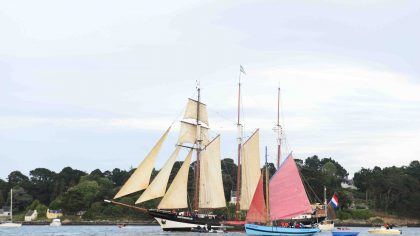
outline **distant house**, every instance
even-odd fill
[[[349,179],[344,179],[341,183],[341,187],[346,189],[350,189],[357,190],[357,188],[354,184],[354,183],[353,179],[347,180]]]
[[[75,214],[78,216],[82,216],[87,212],[85,211],[79,211]]]
[[[6,217],[10,216],[10,207],[8,206],[3,206],[0,210],[0,217]]]
[[[230,203],[232,204],[236,204],[236,199],[237,201],[236,196],[236,191],[231,191],[231,196]]]
[[[37,219],[37,210],[31,211],[33,210],[29,210],[26,214],[25,217],[25,221],[28,222],[32,221]]]
[[[63,214],[60,208],[60,210],[53,210],[47,209],[46,216],[49,219],[54,219],[59,218],[63,216]]]

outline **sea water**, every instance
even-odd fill
[[[171,232],[163,232],[159,226],[127,226],[119,229],[117,226],[62,226],[58,227],[42,226],[27,226],[25,225],[19,228],[0,229],[0,235],[3,236],[72,236],[126,236],[153,235],[186,235],[190,236],[197,235],[201,236],[205,234],[199,233]],[[398,229],[402,230],[404,236],[420,236],[420,228],[403,227]],[[367,231],[372,227],[350,227],[354,231],[360,231],[359,236],[365,236],[370,235]],[[321,232],[316,234],[316,236],[324,236],[331,235],[331,232]],[[245,235],[245,233],[235,232],[224,234],[227,235]]]

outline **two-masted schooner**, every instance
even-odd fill
[[[226,208],[226,201],[223,186],[221,168],[220,135],[210,140],[209,135],[209,123],[206,105],[200,101],[200,88],[197,87],[197,100],[189,99],[181,122],[179,136],[173,152],[155,178],[150,182],[152,172],[158,154],[169,133],[172,126],[168,128],[149,153],[121,188],[112,201],[108,202],[133,208],[144,212],[155,218],[164,231],[189,231],[195,228],[216,228],[221,226],[222,217],[217,215],[209,214],[212,209]],[[156,209],[146,209],[120,203],[114,200],[121,197],[144,190],[136,202],[138,204],[153,199],[162,198]],[[169,187],[167,188],[168,182],[173,166],[177,159],[179,153],[182,148],[190,149],[187,156]],[[191,205],[188,196],[188,174],[194,153],[196,157],[194,172],[195,178],[194,199]]]

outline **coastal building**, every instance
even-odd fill
[[[8,206],[3,206],[0,210],[0,217],[6,217],[10,216],[10,207]]]
[[[354,183],[353,179],[344,179],[341,183],[341,187],[346,189],[350,189],[357,190],[357,188],[354,184]]]
[[[46,216],[49,219],[54,219],[59,218],[63,216],[63,214],[60,208],[60,210],[53,210],[47,209]]]
[[[236,199],[237,201],[236,195],[236,191],[231,191],[231,196],[230,203],[232,204],[236,204]]]
[[[37,219],[37,210],[30,210],[26,213],[25,217],[25,221],[27,222],[30,222]]]
[[[80,217],[78,218],[82,218],[82,216],[87,212],[85,211],[79,211],[75,214],[78,216]]]

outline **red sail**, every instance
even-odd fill
[[[253,223],[257,222],[262,223],[266,223],[267,221],[267,210],[265,204],[264,196],[263,179],[264,174],[261,174],[261,176],[257,186],[251,202],[250,207],[247,213],[246,220],[248,222],[253,222]]]
[[[271,179],[269,185],[270,193],[269,191],[270,211],[271,220],[288,219],[304,213],[310,213],[312,210],[300,176],[299,171],[291,153],[289,155],[272,178]]]

